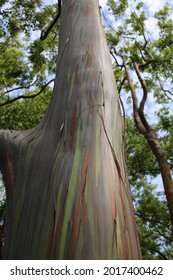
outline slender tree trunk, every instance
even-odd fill
[[[140,133],[144,136],[148,143],[152,152],[155,157],[158,164],[159,168],[162,178],[163,184],[168,205],[168,209],[170,214],[170,220],[173,227],[173,182],[171,174],[170,168],[166,154],[159,141],[157,138],[156,132],[154,130],[150,125],[147,120],[144,113],[144,109],[148,94],[148,92],[146,84],[141,75],[138,65],[134,62],[134,68],[140,83],[143,90],[143,96],[140,102],[140,105],[138,105],[138,100],[135,88],[129,73],[125,58],[126,57],[122,56],[124,68],[125,68],[127,80],[129,85],[132,96],[133,104],[133,109],[134,119],[136,126],[136,127]]]
[[[111,64],[111,60],[100,18],[98,0],[64,0],[62,8],[60,33],[59,52],[57,64],[57,74],[51,102],[45,117],[37,127],[28,131],[1,131],[0,138],[1,167],[6,187],[7,197],[7,207],[5,237],[4,258],[9,259],[137,259],[141,257],[132,201],[127,174],[122,137],[122,118]]]

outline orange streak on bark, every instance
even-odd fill
[[[72,115],[71,128],[71,145],[70,143],[71,150],[73,147],[75,137],[76,125],[76,121],[77,109],[77,105],[75,105],[74,110]]]
[[[87,169],[88,169],[89,157],[90,157],[89,154],[87,154],[84,161],[82,172],[82,177],[81,184],[80,184],[78,196],[75,210],[74,221],[73,231],[72,236],[73,236],[72,251],[72,257],[75,253],[75,248],[78,235],[79,225],[80,215],[80,211],[83,195],[86,183]]]
[[[6,187],[8,188],[12,186],[14,181],[13,172],[13,165],[11,160],[9,156],[10,155],[6,155],[5,168],[7,181],[6,183]]]
[[[95,56],[94,53],[93,46],[91,41],[88,41],[87,46],[86,53],[87,51],[87,56],[86,67],[91,66]]]

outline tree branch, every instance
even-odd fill
[[[58,20],[61,14],[61,0],[58,0],[58,13],[54,20],[53,21],[48,27],[47,29],[41,32],[40,40],[42,41],[46,39],[50,32],[53,28]]]
[[[20,99],[30,99],[36,97],[42,93],[48,85],[54,81],[54,79],[51,80],[45,85],[43,87],[38,93],[30,95],[20,95],[12,99],[9,99],[8,101],[4,101],[6,102],[0,104],[0,108],[1,107],[14,102]]]
[[[33,83],[25,87],[22,86],[18,87],[8,90],[7,89],[4,93],[3,91],[3,95],[4,95],[11,92],[18,90],[25,89],[27,89],[34,85],[37,81],[37,78]]]
[[[120,86],[118,88],[118,93],[120,94],[122,87],[124,84],[127,78],[125,77],[124,77],[120,84]]]
[[[140,71],[138,66],[134,61],[133,63],[135,70],[136,73],[140,83],[143,90],[143,97],[140,103],[139,108],[140,111],[144,112],[144,108],[147,98],[148,93],[146,84],[145,83],[145,82],[142,77],[140,73]]]
[[[146,63],[146,60],[142,51],[143,50],[144,52],[144,48],[136,41],[135,40],[135,44],[139,50],[142,58]]]
[[[117,55],[115,48],[112,48],[114,51],[114,53],[110,50],[110,52],[114,60],[115,60],[117,66],[120,67],[122,69],[123,68],[123,65],[122,65],[118,63],[118,61],[115,55]],[[114,54],[115,53],[115,54]]]
[[[147,96],[147,91],[145,83],[144,84],[142,79],[138,72],[138,79],[139,79],[144,92],[143,98],[140,105],[140,108],[138,108],[138,102],[135,89],[127,68],[125,59],[123,56],[124,66],[125,68],[128,81],[132,96],[133,102],[134,119],[138,130],[139,130],[139,132],[143,134],[147,141],[158,163],[163,182],[164,187],[167,200],[168,204],[168,208],[170,213],[170,217],[172,225],[173,225],[173,183],[170,171],[170,169],[166,154],[163,148],[157,138],[155,130],[149,125],[143,111],[143,107],[145,104],[145,100]],[[138,70],[137,68],[134,69]]]
[[[155,220],[149,218],[141,214],[142,213],[135,212],[135,215],[141,219],[148,222],[153,223],[154,222],[158,224],[162,225],[167,228],[168,226],[168,224],[162,222],[155,219]]]
[[[173,103],[173,99],[169,96],[167,95],[169,94],[173,96],[173,93],[171,91],[167,90],[165,90],[159,78],[159,83],[162,90],[164,92],[168,99],[172,101]]]
[[[155,250],[155,252],[159,254],[164,260],[168,260],[168,259],[163,253],[158,250]]]
[[[168,241],[172,243],[173,241],[173,236],[172,238],[167,236],[162,233],[164,232],[159,232],[161,231],[157,228],[156,230],[160,235],[161,236],[167,240]]]
[[[129,85],[132,96],[133,102],[133,107],[134,119],[138,128],[142,134],[145,134],[147,132],[146,129],[141,120],[141,118],[139,114],[138,105],[138,101],[136,91],[130,76],[129,71],[127,67],[126,61],[124,56],[122,56],[124,68],[125,68],[127,80]]]
[[[154,168],[146,170],[142,169],[144,170],[134,170],[136,171],[132,172],[129,166],[129,175],[131,176],[135,176],[135,175],[140,173],[144,175],[146,174],[150,174],[150,176],[152,172],[155,172],[160,173],[160,169],[158,168]],[[171,167],[170,168],[171,170]]]
[[[134,11],[134,15],[137,21],[137,23],[138,21],[142,28],[142,34],[145,42],[144,47],[145,48],[147,46],[148,42],[147,37],[146,39],[145,28],[142,21],[141,22],[140,16],[139,18],[136,12],[137,11]]]

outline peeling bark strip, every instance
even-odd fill
[[[141,257],[132,201],[125,164],[122,139],[122,118],[112,69],[111,60],[100,18],[98,0],[64,0],[62,6],[61,17],[59,51],[57,66],[57,75],[50,105],[45,116],[38,126],[31,130],[9,134],[10,140],[5,140],[3,130],[0,134],[0,152],[4,155],[10,155],[7,166],[3,170],[8,170],[9,183],[14,192],[7,192],[7,208],[5,238],[4,259],[137,259]],[[5,164],[2,156],[1,167]]]

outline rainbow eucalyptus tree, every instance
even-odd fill
[[[128,181],[123,139],[123,125],[118,94],[116,89],[109,51],[106,41],[100,17],[98,0],[63,0],[60,28],[59,52],[57,62],[57,70],[55,83],[50,104],[45,116],[35,128],[25,131],[0,131],[0,164],[6,188],[7,200],[5,231],[4,259],[140,259],[140,250],[130,189]]]

